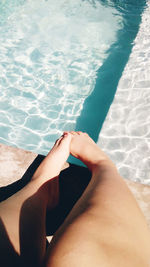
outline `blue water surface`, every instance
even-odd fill
[[[119,80],[130,55],[140,24],[142,14],[146,6],[146,1],[127,0],[123,1],[115,0],[108,1],[104,0],[76,0],[64,1],[66,0],[45,1],[38,0],[34,1],[20,0],[6,0],[0,2],[0,142],[19,147],[39,153],[43,154],[47,154],[54,141],[61,135],[64,130],[80,130],[88,132],[96,142],[102,126],[115,94]]]

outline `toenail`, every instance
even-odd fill
[[[65,136],[63,137],[68,136],[69,133],[67,132],[66,132],[62,135]]]

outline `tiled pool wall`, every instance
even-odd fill
[[[125,178],[145,184],[150,184],[150,2],[147,2],[147,7],[142,16],[142,21],[128,62],[121,77],[114,100],[110,108],[99,137],[98,143],[103,150],[108,154],[117,166],[121,175]]]

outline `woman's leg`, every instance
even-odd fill
[[[53,148],[38,168],[31,180],[24,188],[6,200],[0,203],[0,236],[2,237],[0,240],[0,264],[5,267],[12,266],[29,266],[36,267],[40,266],[45,256],[46,244],[45,219],[47,209],[52,209],[58,204],[59,195],[58,176],[62,168],[70,153],[70,149],[71,135],[69,134],[60,138],[55,144]]]
[[[67,218],[64,223],[56,233],[52,240],[47,252],[45,265],[48,267],[85,267],[98,267],[102,266],[114,267],[118,266],[125,267],[148,267],[150,264],[150,233],[144,217],[128,187],[118,173],[116,167],[98,147],[88,135],[80,132],[76,133],[72,132],[71,154],[84,162],[92,172],[92,178],[88,186],[82,196],[76,204]]]

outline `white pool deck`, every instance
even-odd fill
[[[150,225],[150,185],[150,157],[150,105],[150,34],[150,3],[149,1],[147,10],[144,12],[140,29],[136,39],[134,47],[127,65],[120,80],[115,98],[112,104],[102,129],[98,143],[100,146],[110,157],[116,164],[121,175],[126,178],[125,180],[133,193],[141,208],[147,220],[149,227]],[[28,167],[33,161],[37,155],[37,154],[8,146],[0,144],[0,186],[5,186],[21,178]]]
[[[111,106],[99,137],[98,143],[100,146],[110,157],[116,164],[121,175],[127,179],[145,184],[150,185],[150,1],[148,1],[148,5],[142,16],[142,22],[138,33],[128,62],[121,77],[114,100]]]

